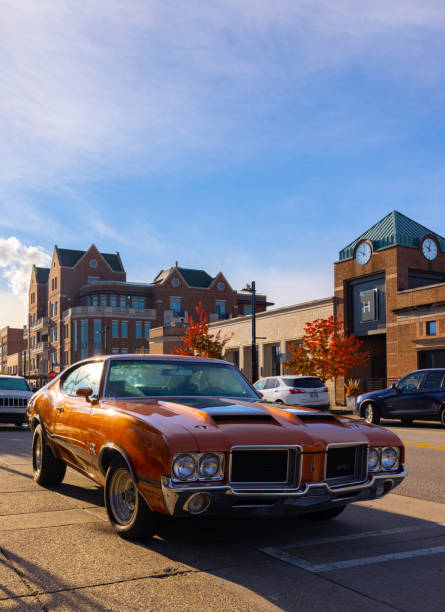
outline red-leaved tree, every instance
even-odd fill
[[[333,315],[326,319],[320,318],[305,324],[305,329],[300,343],[294,342],[289,347],[290,358],[285,362],[284,366],[287,373],[317,376],[324,382],[346,374],[351,368],[364,365],[369,358],[369,353],[361,350],[362,341],[351,335],[345,334],[343,322],[334,320]]]
[[[209,314],[203,309],[201,300],[195,308],[199,320],[195,321],[192,316],[188,316],[188,326],[183,339],[184,347],[175,347],[175,352],[180,355],[199,356],[219,359],[223,358],[225,346],[232,336],[222,336],[220,331],[213,335],[209,333],[208,326]]]

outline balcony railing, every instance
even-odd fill
[[[33,347],[31,347],[31,353],[37,354],[35,353],[40,353],[48,351],[49,345],[49,343],[47,342],[39,342]]]
[[[152,320],[156,319],[156,309],[146,309],[106,306],[77,306],[64,311],[62,317],[64,319],[71,317],[71,318],[92,317],[119,317],[137,319],[143,320],[148,319]]]
[[[174,311],[170,309],[164,310],[164,325],[168,327],[174,323],[186,323],[188,318],[188,310],[180,311]]]
[[[36,322],[30,326],[32,330],[36,330],[41,329],[48,328],[49,324],[49,319],[46,317],[42,317],[36,320]]]

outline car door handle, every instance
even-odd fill
[[[64,412],[64,407],[62,406],[58,406],[56,407],[57,411],[62,412]]]

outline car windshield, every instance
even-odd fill
[[[290,387],[299,388],[319,388],[325,386],[323,382],[318,378],[314,377],[309,377],[307,378],[294,378],[290,379],[286,378],[283,379],[286,385]]]
[[[27,383],[24,379],[18,378],[14,378],[0,378],[0,390],[13,390],[26,391],[30,391],[29,387]]]
[[[232,366],[223,364],[194,361],[188,362],[184,361],[138,360],[111,360],[105,392],[105,397],[141,397],[164,396],[212,396],[245,398],[258,400],[258,396],[237,370]]]

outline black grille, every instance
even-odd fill
[[[233,487],[238,490],[257,489],[279,489],[288,488],[297,489],[300,483],[300,464],[301,458],[300,451],[296,448],[250,448],[240,449],[234,448],[231,453],[230,481]]]
[[[328,449],[326,461],[326,480],[332,486],[361,481],[366,479],[367,471],[367,449],[366,445],[355,446],[335,447]]]
[[[27,405],[27,399],[23,398],[1,397],[0,398],[0,406],[3,407],[26,407]]]

